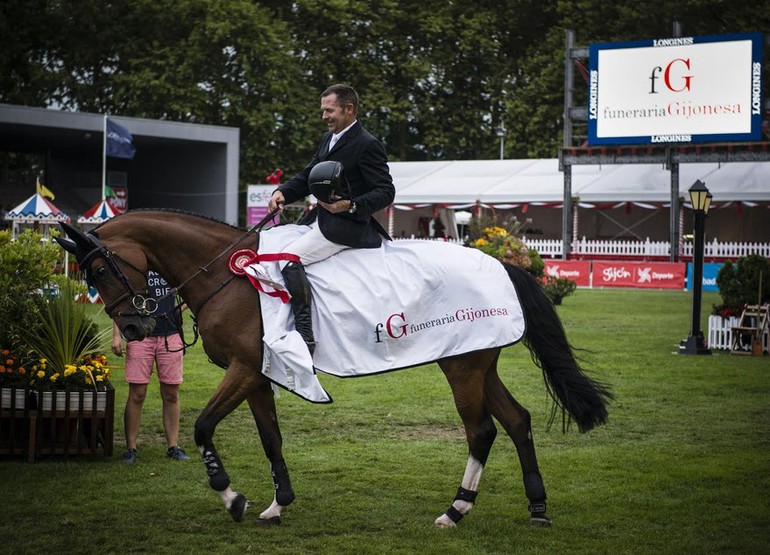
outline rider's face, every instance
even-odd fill
[[[327,125],[329,131],[336,134],[348,127],[355,119],[355,115],[353,109],[353,105],[348,105],[344,107],[340,106],[337,101],[337,94],[333,93],[321,98],[321,115],[322,119]]]

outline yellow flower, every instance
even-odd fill
[[[55,382],[56,382],[59,376],[59,373],[55,373],[50,377],[50,381]]]
[[[104,376],[102,375],[97,375],[95,378],[96,381],[100,382],[104,380]]]
[[[41,370],[36,373],[36,376],[41,379],[45,377],[45,372]]]
[[[72,365],[66,365],[64,371],[64,376],[66,377],[71,376],[71,375],[76,373],[76,368]]]

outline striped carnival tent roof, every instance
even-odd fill
[[[76,222],[80,224],[101,224],[121,213],[119,209],[115,208],[108,200],[102,200],[93,206],[80,217]]]
[[[70,218],[50,201],[38,193],[36,193],[7,213],[6,220],[23,223],[32,223],[37,222],[46,223],[69,222]]]

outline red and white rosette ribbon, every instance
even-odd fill
[[[256,289],[271,297],[277,297],[284,303],[289,302],[290,296],[283,285],[273,280],[260,262],[267,262],[288,261],[299,262],[299,256],[288,253],[264,254],[260,255],[251,249],[240,249],[231,255],[228,262],[228,267],[231,273],[240,276],[245,275]]]

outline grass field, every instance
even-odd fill
[[[145,408],[137,463],[130,466],[117,462],[123,450],[122,411],[126,393],[121,370],[116,370],[116,457],[44,458],[32,465],[19,458],[0,460],[0,553],[434,553],[438,554],[493,553],[770,553],[770,358],[727,355],[689,357],[672,354],[689,329],[691,295],[678,291],[579,290],[558,309],[573,345],[583,348],[596,377],[612,384],[617,398],[610,408],[610,424],[585,435],[546,428],[549,406],[540,374],[521,345],[508,348],[501,359],[501,377],[518,400],[530,410],[553,525],[549,530],[530,527],[515,447],[501,431],[491,453],[473,512],[454,530],[436,530],[432,522],[451,502],[465,467],[467,448],[446,380],[435,365],[362,379],[320,378],[336,401],[330,405],[313,405],[283,391],[277,401],[287,461],[298,499],[285,512],[282,527],[260,528],[253,519],[272,501],[272,482],[251,415],[244,404],[220,425],[214,438],[235,487],[254,502],[243,523],[233,522],[212,490],[193,446],[193,425],[223,372],[209,365],[199,344],[187,354],[182,398],[181,444],[195,458],[187,464],[166,460],[157,383],[152,384]],[[717,295],[705,294],[704,311],[704,320]]]

